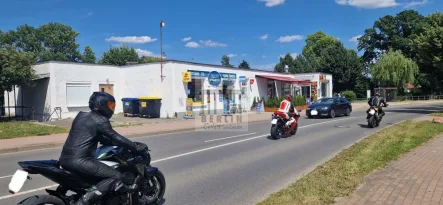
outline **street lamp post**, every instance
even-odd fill
[[[164,21],[162,20],[160,23],[160,50],[161,48],[160,56],[161,54],[160,58],[161,72],[161,79],[164,80],[162,79],[166,76],[163,76],[163,58],[162,43],[162,29],[165,25]]]
[[[289,72],[289,68],[288,65],[285,65],[285,72],[288,73]]]

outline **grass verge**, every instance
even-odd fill
[[[33,136],[49,135],[52,134],[65,133],[69,131],[68,129],[62,127],[54,126],[48,126],[40,125],[30,122],[4,122],[0,123],[0,139],[6,139]]]
[[[425,121],[407,121],[381,131],[370,136],[355,144],[349,148],[344,150],[336,156],[288,187],[278,192],[273,194],[263,201],[257,204],[261,205],[310,204],[321,205],[333,203],[335,198],[350,195],[363,181],[364,177],[379,168],[383,167],[403,154],[418,146],[443,132],[443,125]]]
[[[435,112],[428,115],[438,117],[443,117],[443,112]]]

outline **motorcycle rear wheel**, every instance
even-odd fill
[[[36,195],[27,198],[17,204],[18,205],[45,205],[49,204],[54,205],[65,205],[65,203],[60,199],[54,196],[48,195]]]
[[[271,130],[271,138],[274,139],[278,139],[281,134],[282,134],[282,130],[281,132],[282,128],[281,125],[277,124],[276,125],[272,125]]]

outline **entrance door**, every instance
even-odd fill
[[[101,92],[105,92],[109,94],[113,95],[113,84],[100,84],[99,87],[99,91]]]

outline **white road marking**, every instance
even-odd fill
[[[270,135],[268,134],[264,135],[262,135],[249,138],[241,140],[223,144],[206,148],[194,151],[181,154],[161,159],[157,160],[151,162],[151,164],[155,163],[169,160],[189,155],[199,153],[201,152],[210,150],[235,144],[260,138],[265,137]],[[35,189],[25,191],[17,193],[13,195],[0,196],[0,200],[1,200],[26,194],[34,192],[43,190],[57,186],[59,184],[55,184],[53,185],[47,186]],[[308,127],[318,125],[334,122],[341,121],[349,119],[356,118],[357,117],[349,117],[345,118],[336,120],[322,122],[299,127],[299,129]],[[2,178],[11,177],[9,176],[5,176]]]
[[[13,195],[8,195],[0,197],[0,201],[1,200],[14,197],[30,193],[40,191],[54,187],[58,185],[59,184],[54,184],[52,185],[43,187],[35,189],[33,189],[17,193]]]
[[[247,133],[249,134],[245,134],[234,136],[229,137],[221,138],[210,140],[204,141],[206,142],[210,142],[222,140],[227,139],[235,138],[244,136],[256,134],[257,133]]]
[[[9,178],[13,176],[14,175],[7,175],[9,176],[4,176],[0,177],[0,179],[7,178]]]

